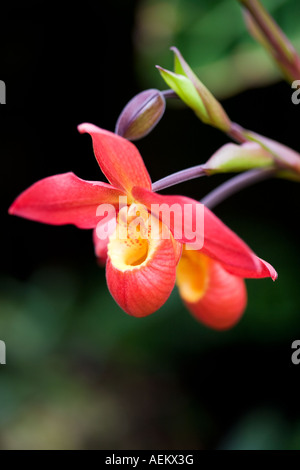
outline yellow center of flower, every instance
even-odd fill
[[[155,252],[159,239],[153,239],[153,225],[157,225],[156,229],[159,229],[159,222],[154,221],[149,215],[148,211],[144,206],[134,203],[129,206],[123,207],[118,214],[117,225],[115,232],[110,236],[108,246],[108,255],[113,265],[120,271],[133,270],[146,264]]]
[[[122,271],[139,266],[145,262],[148,256],[149,252],[149,244],[147,240],[133,240],[129,238],[125,241],[126,240],[115,239],[110,241],[108,247],[108,254],[113,264],[117,268]]]
[[[185,301],[194,303],[200,300],[204,294],[208,285],[209,277],[208,273],[209,269],[210,259],[206,256],[199,252],[194,250],[188,250],[184,248],[180,261],[177,267],[176,278],[176,283],[182,297]]]

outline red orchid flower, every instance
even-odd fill
[[[80,228],[94,229],[95,252],[100,261],[106,261],[106,274],[108,287],[116,302],[129,314],[138,317],[149,315],[161,307],[167,300],[176,282],[184,302],[195,317],[211,327],[218,329],[228,328],[238,321],[246,306],[247,298],[244,278],[255,278],[270,277],[275,281],[277,274],[273,267],[256,256],[248,246],[207,208],[195,200],[182,196],[164,196],[153,192],[150,177],[136,147],[126,139],[88,123],[78,126],[79,132],[91,134],[95,156],[102,171],[110,183],[81,180],[71,172],[45,178],[32,185],[17,198],[9,209],[9,213],[37,221],[54,225],[73,224]],[[203,239],[200,249],[191,249],[191,233],[195,233],[199,209],[201,207]],[[180,217],[172,217],[166,222],[160,210],[162,206],[171,209],[176,206],[179,210]],[[135,216],[139,217],[139,226],[135,225],[135,235],[128,229]],[[120,228],[127,228],[125,237],[120,237]],[[125,201],[120,207],[120,200]]]

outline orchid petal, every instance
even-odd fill
[[[84,123],[78,126],[79,133],[87,133],[92,136],[94,152],[99,165],[102,171],[110,183],[116,187],[129,193],[133,186],[140,186],[151,190],[151,180],[138,149],[130,142],[124,138],[111,132],[102,129],[92,124]]]
[[[171,234],[168,239],[159,238],[155,239],[150,238],[146,239],[133,239],[129,237],[124,239],[120,239],[116,236],[111,236],[108,246],[108,255],[106,269],[107,284],[111,294],[115,300],[124,311],[130,315],[137,317],[144,317],[158,310],[166,301],[171,293],[175,283],[176,273],[176,264],[178,260],[177,254],[175,254],[174,246]]]
[[[9,210],[9,214],[20,216],[32,220],[44,223],[56,225],[73,224],[80,228],[94,228],[101,219],[96,215],[99,204],[106,204],[114,209],[123,193],[121,191],[106,183],[87,181],[80,179],[73,172],[68,173],[51,176],[41,180],[35,183],[26,190],[14,201]]]
[[[185,251],[179,264],[177,270],[177,283],[181,297],[189,310],[197,320],[214,329],[221,330],[230,328],[238,322],[246,307],[247,301],[247,293],[245,283],[243,279],[228,273],[221,264],[213,260],[198,252],[193,251]]]
[[[94,244],[95,252],[99,265],[104,266],[106,262],[107,256],[107,246],[109,242],[109,238],[116,229],[116,219],[112,213],[111,217],[99,222],[93,232],[93,240]]]
[[[181,258],[183,247],[182,243],[179,242],[172,237],[173,241],[173,245],[175,257],[175,261],[176,265],[177,265]]]
[[[161,218],[161,213],[157,209],[157,205],[166,204],[170,209],[175,206],[179,209],[168,225],[163,218],[163,222],[167,224],[175,239],[183,243],[191,244],[190,233],[196,230],[199,237],[203,236],[203,244],[201,251],[210,257],[222,263],[227,271],[238,276],[251,278],[270,277],[275,280],[277,276],[276,272],[273,268],[270,270],[267,263],[258,258],[246,244],[217,217],[206,207],[194,200],[183,196],[166,196],[151,192],[143,188],[134,188],[132,192],[134,198],[146,206],[156,215]],[[197,218],[197,212],[200,206],[202,206],[203,216],[203,226],[198,227]]]

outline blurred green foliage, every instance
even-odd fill
[[[253,354],[252,371],[248,371],[251,386],[258,387],[260,382],[266,386],[259,363],[266,360],[270,348],[270,369],[282,368],[282,364],[274,364],[273,345],[290,344],[299,326],[298,265],[293,265],[293,257],[299,258],[299,247],[277,223],[272,226],[260,221],[260,233],[257,237],[256,229],[246,218],[239,221],[240,231],[246,230],[250,239],[254,237],[265,257],[271,260],[281,274],[276,286],[269,280],[248,280],[249,304],[245,315],[238,326],[225,333],[214,332],[197,323],[183,306],[176,289],[167,303],[156,313],[143,319],[136,319],[127,315],[115,304],[106,287],[103,272],[96,265],[90,267],[88,277],[63,266],[46,266],[33,273],[32,277],[25,282],[2,278],[0,294],[0,330],[7,347],[7,365],[0,368],[0,447],[9,449],[106,448],[117,449],[140,448],[208,448],[214,443],[217,448],[244,449],[300,448],[299,430],[300,420],[292,424],[285,418],[284,411],[265,404],[264,392],[261,403],[256,397],[258,408],[234,420],[227,435],[219,435],[220,420],[219,408],[227,405],[221,397],[219,403],[212,406],[207,398],[198,399],[192,383],[200,375],[218,374],[220,381],[220,394],[223,387],[236,386],[237,379],[226,385],[223,380],[228,373],[228,381],[241,368],[249,366],[249,350]],[[203,386],[209,394],[218,384],[217,378],[212,376],[211,383],[205,381]],[[287,365],[290,361],[290,350],[280,357]],[[235,359],[232,365],[228,364],[228,350]],[[270,233],[274,230],[277,235],[276,240],[270,242]],[[225,358],[228,371],[222,377]],[[239,406],[241,396],[232,402]],[[280,238],[280,251],[275,249]]]
[[[251,87],[266,85],[279,80],[281,75],[266,52],[250,37],[244,22],[241,8],[237,1],[231,0],[162,0],[142,0],[138,9],[136,19],[136,30],[134,35],[136,50],[136,65],[137,73],[140,78],[142,88],[155,87],[163,90],[165,86],[154,67],[155,63],[172,71],[173,56],[168,49],[172,46],[176,46],[201,80],[219,99],[234,95]],[[264,0],[263,3],[298,50],[300,50],[300,33],[298,19],[300,15],[300,4],[298,0]]]

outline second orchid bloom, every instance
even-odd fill
[[[255,278],[270,277],[275,281],[277,274],[273,267],[256,256],[248,246],[207,208],[195,200],[182,196],[163,196],[152,191],[151,179],[136,147],[126,139],[86,122],[78,127],[80,133],[89,133],[93,140],[94,153],[100,167],[110,184],[80,179],[72,173],[68,173],[52,176],[39,181],[23,192],[10,207],[10,213],[33,220],[54,225],[73,224],[80,228],[94,229],[95,252],[101,262],[106,262],[106,274],[108,287],[115,300],[126,313],[138,317],[143,317],[156,311],[166,302],[176,283],[184,303],[194,316],[208,326],[217,329],[227,329],[237,322],[246,308],[247,296],[244,278]],[[164,217],[164,211],[168,212],[168,217]]]

